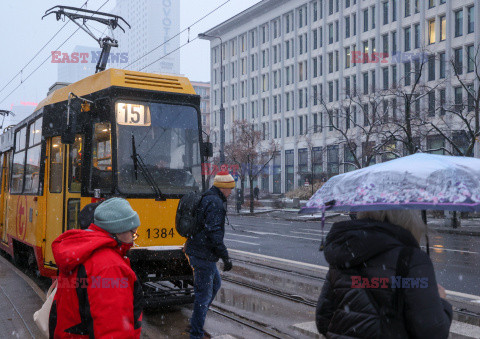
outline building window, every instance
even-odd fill
[[[372,24],[371,26],[373,30],[375,27],[375,6],[373,6],[371,7],[372,19],[371,17]]]
[[[467,49],[467,72],[472,72],[474,71],[475,63],[474,46],[472,45],[470,45],[466,47]]]
[[[445,52],[441,52],[439,55],[440,72],[439,77],[442,79],[446,78],[445,77],[446,57]]]
[[[463,74],[463,50],[462,48],[458,48],[454,50],[454,57],[455,71],[457,75]]]
[[[328,176],[330,177],[338,174],[339,172],[339,150],[338,145],[329,145],[331,146],[327,146],[327,168]]]
[[[474,6],[472,6],[467,8],[468,16],[468,22],[467,33],[469,34],[474,32],[474,19],[475,15],[474,10]]]
[[[446,16],[444,15],[440,17],[440,41],[444,41],[446,38]]]
[[[333,62],[334,64],[333,56],[333,52],[330,52],[329,55],[329,73],[333,73]]]
[[[435,5],[434,0],[428,0],[428,6],[429,8],[433,8]],[[418,7],[418,0],[415,1],[416,7]]]
[[[458,37],[463,35],[463,10],[459,10],[454,13],[455,18],[455,37]]]
[[[405,64],[404,62],[404,82],[405,86],[409,86],[411,83],[411,64],[410,62],[406,62]]]
[[[368,72],[364,72],[366,73],[363,73],[363,92],[365,95],[368,94]]]
[[[434,135],[432,136],[428,136],[427,139],[427,152],[433,154],[444,155],[445,153],[445,149],[444,151],[445,145],[445,140],[443,136],[439,135]]]
[[[338,42],[339,40],[339,21],[337,21],[339,20],[335,21],[335,41]]]
[[[435,43],[435,19],[433,19],[428,21],[428,44],[432,44]]]
[[[408,27],[404,29],[404,51],[410,51],[411,47],[410,40],[410,35],[411,29],[412,28]]]
[[[348,48],[345,48],[345,68],[349,68],[350,66],[351,57],[350,54],[350,47],[346,47]]]
[[[357,14],[353,13],[353,36],[357,35],[356,34],[356,15]]]
[[[397,7],[396,0],[392,0],[392,22],[395,22],[397,17],[397,9],[396,9]]]
[[[395,55],[397,52],[397,32],[395,31],[393,32],[392,33],[392,55]]]
[[[333,23],[330,23],[328,27],[329,29],[329,44],[332,44],[333,42],[334,36],[333,27]]]
[[[345,18],[345,38],[349,38],[350,36],[350,17],[348,16],[346,17]]]
[[[384,2],[383,5],[383,25],[389,24],[388,23],[388,2]]]
[[[387,90],[389,86],[388,79],[388,75],[389,75],[388,71],[389,71],[387,66],[385,69],[384,67],[382,71],[383,73],[383,89],[386,90]]]
[[[446,110],[445,112],[446,95],[446,91],[445,89],[441,89],[440,92],[440,115],[445,115]]]
[[[414,48],[419,48],[420,46],[420,26],[419,24],[415,24],[414,27]]]
[[[411,7],[410,0],[405,0],[405,15],[403,16],[407,17],[410,16]]]
[[[435,93],[434,91],[430,91],[432,92],[428,93],[428,116],[432,117],[435,116]]]
[[[463,102],[462,91],[462,87],[460,86],[454,88],[454,99],[455,109],[457,112],[461,112],[463,109]]]
[[[366,9],[363,11],[363,15],[364,23],[363,32],[367,32],[368,30],[368,9]]]
[[[435,80],[435,55],[430,55],[428,58],[428,81],[432,81]]]

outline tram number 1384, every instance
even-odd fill
[[[174,231],[173,228],[168,229],[166,228],[148,228],[147,231],[147,238],[163,238],[172,237],[172,239],[174,235]]]

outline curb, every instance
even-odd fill
[[[480,231],[463,230],[455,229],[448,229],[436,228],[432,228],[432,230],[434,230],[439,233],[453,234],[471,236],[480,236]]]

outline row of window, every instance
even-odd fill
[[[453,14],[454,22],[454,36],[459,37],[463,35],[466,28],[467,34],[473,33],[474,29],[474,5],[455,10]],[[447,35],[447,28],[446,15],[444,14],[434,18],[427,20],[427,31],[428,44],[436,43],[436,32],[439,32],[439,41],[445,40]],[[363,33],[375,28],[375,5],[363,10]],[[356,35],[357,22],[356,13],[344,17],[344,25],[345,39]],[[383,9],[383,25],[388,24],[390,17],[392,22],[396,20],[396,1],[386,2],[382,3]],[[340,28],[338,19],[337,21],[328,23],[327,36],[329,44],[339,41]],[[323,27],[320,27],[312,31],[313,50],[323,46]],[[307,33],[297,36],[299,52],[300,55],[307,51]],[[304,27],[306,20],[306,13],[307,7],[305,6],[298,9],[298,20],[300,27]],[[274,19],[272,23],[274,39],[280,36],[280,19]],[[292,12],[285,15],[286,34],[293,30],[292,23]],[[256,29],[249,32],[251,48],[257,47]],[[419,41],[420,37],[419,24],[414,24],[415,36],[415,48],[419,48]],[[241,53],[246,52],[246,43],[247,35],[245,34],[239,37]],[[261,27],[262,37],[262,43],[267,42],[266,38],[268,34],[268,25],[266,24]],[[229,41],[231,58],[236,55],[236,47],[235,40]],[[405,0],[405,16],[410,16],[410,0]],[[405,36],[405,41],[410,40],[410,27],[404,28]],[[223,59],[226,60],[226,44],[222,44]],[[218,63],[218,47],[214,51],[214,62]],[[317,19],[316,1],[314,5],[313,17]],[[410,42],[405,43],[405,51],[410,51]],[[418,12],[418,0],[415,0],[415,12]],[[286,48],[287,60],[289,57],[290,48]],[[288,40],[291,45],[293,51],[293,39]],[[466,14],[467,21],[464,23],[464,11]],[[436,25],[437,20],[439,23],[438,31]],[[391,13],[388,8],[392,8]]]
[[[364,104],[360,106],[345,107],[341,112],[337,109],[331,109],[327,112],[329,132],[336,128],[349,129],[359,125],[368,126],[380,120],[386,123],[398,120],[398,103],[397,98],[386,98],[375,104]],[[447,105],[446,99],[446,89],[442,88],[428,93],[425,98],[429,116],[444,116],[447,111],[458,112],[465,110],[471,113],[475,108],[474,96],[466,94],[461,85],[453,88],[453,104]],[[323,115],[319,113],[313,113],[310,120],[307,114],[296,117],[299,130],[295,130],[294,117],[285,119],[285,137],[314,133],[322,133],[324,126]],[[248,117],[247,112],[247,104],[240,105],[241,113],[237,118],[235,114],[235,107],[231,107],[231,121],[238,119],[244,120]],[[298,90],[298,105],[303,107],[303,101],[307,106],[308,92],[306,88]],[[293,109],[294,91],[285,93],[285,101],[286,111]],[[281,95],[273,96],[273,110],[274,114],[281,112]],[[416,93],[412,102],[412,111],[421,112],[421,100]],[[273,124],[273,138],[281,138],[281,121],[279,120]],[[257,118],[259,114],[257,102],[250,102],[250,115],[252,119]],[[263,139],[266,140],[270,139],[268,122],[262,123]],[[268,109],[268,99],[264,99],[260,103],[263,117]],[[314,104],[323,104],[319,101],[315,100]],[[466,88],[471,89],[473,85],[469,84]],[[317,86],[313,86],[313,91],[317,91]]]

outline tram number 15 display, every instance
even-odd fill
[[[156,228],[148,228],[147,231],[147,238],[154,238],[154,239],[159,238],[163,238],[172,237],[172,239],[174,235],[174,231],[173,228],[168,229],[166,228],[160,228],[162,229]]]
[[[117,102],[116,105],[116,117],[117,123],[121,125],[144,126],[150,126],[151,123],[149,107],[142,104],[135,103]]]

